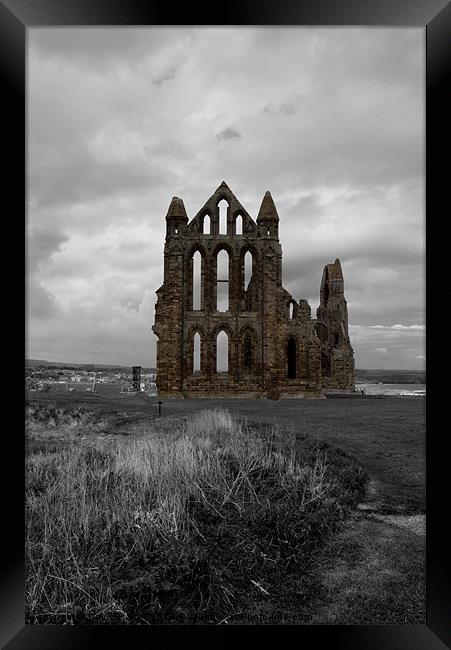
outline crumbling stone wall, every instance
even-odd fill
[[[161,397],[322,397],[324,389],[352,390],[354,386],[354,370],[353,353],[348,334],[348,321],[341,266],[338,259],[324,268],[320,292],[320,305],[314,320],[306,299],[296,300],[282,287],[282,251],[278,236],[279,217],[270,192],[265,194],[255,222],[247,212],[224,182],[189,222],[182,199],[173,197],[166,216],[166,238],[164,250],[164,283],[157,291],[154,332],[157,336],[157,389]],[[217,372],[217,340],[220,332],[226,332],[228,365],[227,372]],[[200,305],[195,309],[193,294],[196,288],[193,278],[193,258],[198,251],[201,260],[200,285]],[[228,278],[218,277],[217,261],[220,251],[226,251],[228,258]],[[218,311],[217,294],[225,291],[224,286],[228,289],[228,311]],[[195,370],[194,336],[200,336],[200,370]],[[245,260],[247,252],[252,256],[251,278],[245,287]],[[218,203],[227,201],[226,223],[222,233]],[[242,230],[237,230],[237,218],[242,222]]]

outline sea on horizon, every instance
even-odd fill
[[[370,395],[386,395],[412,397],[424,397],[426,394],[426,384],[410,384],[392,383],[394,384],[386,383],[356,383],[355,385],[356,391],[364,390],[365,394]]]

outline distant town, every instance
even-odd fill
[[[127,367],[116,365],[83,364],[56,362],[35,359],[26,359],[25,370],[25,380],[26,390],[35,391],[66,392],[96,392],[100,394],[131,393],[142,392],[150,396],[157,396],[156,382],[156,368],[147,368],[139,366]],[[426,372],[419,370],[355,369],[355,383],[426,383]]]
[[[25,389],[30,391],[61,392],[97,392],[102,394],[143,392],[150,396],[156,396],[156,386],[155,382],[156,368],[144,368],[140,366],[129,367],[88,364],[77,364],[50,362],[43,360],[27,359],[25,367]]]

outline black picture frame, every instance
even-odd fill
[[[216,5],[196,4],[175,5],[142,0],[0,0],[0,63],[4,117],[3,157],[7,164],[7,180],[3,188],[3,206],[8,205],[5,221],[17,228],[17,238],[22,237],[24,206],[22,196],[26,197],[25,169],[26,141],[25,123],[26,75],[25,57],[27,28],[35,26],[98,25],[268,25],[416,26],[425,28],[426,46],[426,220],[427,250],[426,295],[431,297],[427,314],[427,531],[426,537],[427,581],[427,616],[425,625],[295,626],[146,627],[114,626],[24,626],[24,441],[15,422],[13,434],[4,433],[4,466],[12,470],[3,491],[3,545],[0,596],[0,642],[7,650],[94,648],[116,643],[129,647],[191,645],[228,646],[249,635],[250,643],[269,645],[293,643],[310,647],[322,645],[332,648],[436,650],[451,646],[449,563],[449,541],[446,532],[449,457],[446,453],[448,421],[445,371],[441,369],[446,357],[442,347],[446,300],[448,244],[443,227],[450,210],[449,162],[441,160],[451,109],[447,93],[450,87],[450,64],[451,4],[444,0],[331,0],[231,2]],[[6,347],[12,356],[7,365],[16,368],[17,347],[7,341]],[[6,302],[19,293],[5,281]],[[431,298],[436,284],[439,289],[437,302]],[[15,318],[14,335],[21,335]]]

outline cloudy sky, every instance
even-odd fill
[[[339,257],[342,263],[356,368],[424,368],[425,303],[424,292],[424,29],[399,28],[32,28],[28,30],[28,206],[27,229],[27,357],[59,361],[155,366],[155,337],[152,332],[156,289],[162,284],[165,215],[172,196],[181,196],[191,219],[223,180],[255,219],[265,190],[270,190],[280,215],[279,233],[283,251],[283,284],[295,299],[307,298],[315,315],[323,266]]]

